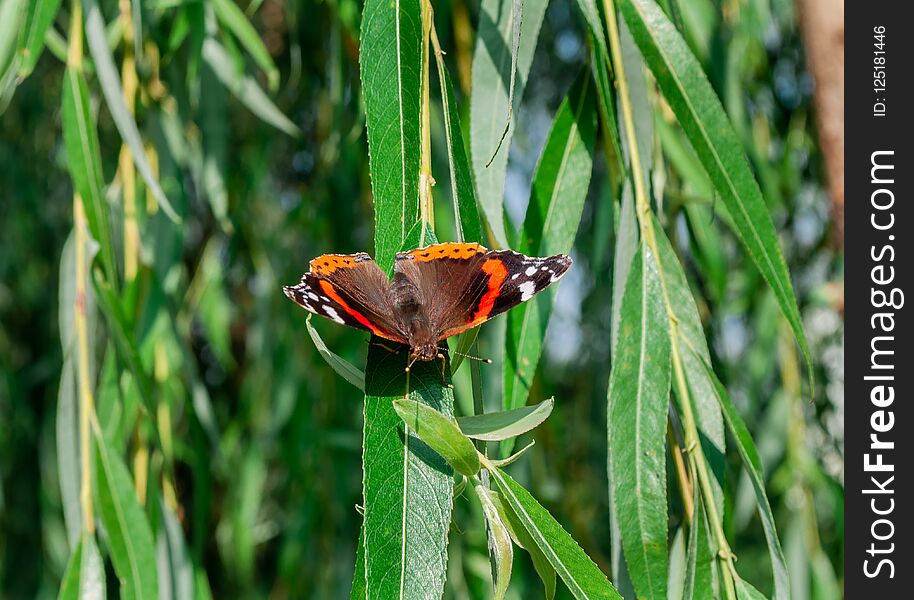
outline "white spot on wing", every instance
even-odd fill
[[[531,276],[535,274],[536,270],[537,270],[535,266],[531,266],[526,269],[525,273],[527,276]]]
[[[518,278],[520,274],[521,273],[514,273],[511,277],[512,280],[514,280]]]
[[[523,283],[518,287],[522,294],[521,299],[522,302],[529,300],[533,296],[535,292],[535,285],[534,281],[530,280]]]
[[[326,304],[323,308],[327,315],[334,321],[340,324],[345,324],[344,318],[341,318],[334,308]]]
[[[313,292],[309,290],[307,293],[307,295],[311,300],[316,301],[318,300],[318,295]]]

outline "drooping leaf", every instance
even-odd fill
[[[279,83],[279,72],[270,54],[256,30],[238,6],[233,0],[212,0],[212,5],[219,20],[230,30],[246,49],[260,68],[267,75],[269,91],[275,92]]]
[[[82,0],[86,12],[85,21],[86,39],[106,103],[120,135],[129,148],[131,157],[147,186],[164,212],[176,223],[180,222],[180,218],[163,192],[148,160],[138,128],[125,102],[119,75],[106,39],[105,25],[96,0]]]
[[[409,373],[409,382],[405,370],[409,351],[402,346],[397,353],[378,345],[370,345],[366,373],[363,454],[364,476],[364,531],[367,598],[387,598],[440,597],[444,586],[447,550],[447,536],[451,518],[453,480],[450,468],[444,460],[405,425],[394,409],[393,400],[403,400],[409,388],[408,399],[428,406],[448,417],[453,416],[453,392],[444,384],[441,361],[417,361]],[[378,340],[388,346],[390,342]]]
[[[554,400],[550,398],[538,404],[526,406],[512,410],[461,417],[456,419],[461,431],[467,436],[471,438],[488,441],[498,441],[516,437],[533,429],[545,421],[551,413],[554,405]]]
[[[658,263],[647,245],[640,249],[633,262],[623,297],[617,347],[613,360],[608,393],[608,446],[614,513],[618,520],[627,567],[638,596],[648,598],[666,598],[667,558],[667,507],[665,451],[670,382],[670,342],[666,309],[664,305]]]
[[[753,586],[738,576],[735,581],[737,600],[767,600],[766,597]]]
[[[500,494],[493,496],[493,500],[502,518],[502,522],[506,525],[516,544],[528,552],[536,572],[544,586],[546,600],[553,600],[556,590],[556,571],[527,529],[518,518],[514,510],[505,504]]]
[[[111,558],[121,584],[121,597],[130,600],[158,600],[158,583],[153,535],[145,513],[137,498],[130,474],[120,457],[109,449],[103,435],[95,435],[96,459],[96,482],[97,506],[107,534]]]
[[[184,536],[181,525],[173,511],[167,507],[160,497],[159,501],[161,518],[156,544],[156,552],[159,588],[159,600],[180,600],[194,598],[195,582],[194,566]]]
[[[71,555],[58,592],[58,600],[103,600],[107,597],[104,564],[93,536],[84,532],[80,537]]]
[[[726,390],[707,363],[703,363],[709,378],[713,382],[716,392],[715,397],[719,403],[728,429],[736,442],[736,446],[743,465],[751,480],[768,548],[773,574],[775,600],[787,600],[790,591],[788,571],[779,539],[773,514],[766,494],[762,467],[755,444],[747,427],[730,399]]]
[[[512,4],[507,0],[483,0],[480,8],[475,49],[473,53],[472,76],[473,83],[470,102],[470,149],[480,203],[496,242],[503,247],[509,246],[504,217],[503,199],[508,153],[515,125],[514,118],[508,124],[508,131],[504,132],[505,118],[509,113],[508,109],[512,76],[512,64],[517,64],[514,70],[514,88],[512,112],[516,113],[525,88],[546,6],[548,0],[527,0],[524,4],[516,60],[512,59],[513,36],[512,21]],[[500,141],[503,150],[492,156]]]
[[[18,67],[18,77],[23,80],[32,73],[44,49],[45,43],[45,35],[53,22],[62,0],[36,0],[27,3],[27,9],[26,18],[19,42],[20,61]]]
[[[87,84],[81,71],[69,66],[64,74],[62,98],[62,125],[64,142],[67,153],[67,166],[75,188],[81,199],[92,238],[99,243],[101,259],[107,278],[112,283],[117,281],[117,270],[108,214],[108,205],[103,193],[104,184],[97,131],[90,107],[90,99]]]
[[[575,541],[547,510],[538,503],[529,492],[503,471],[486,463],[492,478],[497,484],[504,502],[514,511],[518,521],[530,536],[575,597],[579,599],[593,599],[602,598],[617,599],[621,598],[606,577]]]
[[[458,241],[484,243],[479,208],[473,176],[460,125],[460,117],[448,71],[442,56],[435,54],[437,63],[448,155],[448,161],[450,173],[451,195],[453,204]]]
[[[511,537],[507,528],[495,503],[494,492],[482,485],[476,485],[475,490],[481,505],[486,525],[490,558],[493,564],[493,600],[503,600],[506,594],[510,582],[513,565],[513,549]]]
[[[704,507],[701,503],[698,491],[698,486],[693,486],[693,501],[694,511],[692,521],[689,528],[689,538],[687,552],[687,561],[682,600],[700,600],[706,598],[717,597],[714,570],[715,558],[711,550],[709,539],[710,534]]]
[[[545,256],[570,253],[579,225],[590,181],[596,131],[594,86],[589,76],[582,74],[576,81],[558,110],[535,172],[520,242],[520,251],[532,256]],[[542,345],[556,294],[554,287],[509,312],[507,318],[503,407],[509,409],[521,407],[526,403],[533,377],[542,352]]]
[[[318,351],[327,363],[335,372],[360,390],[364,391],[365,381],[365,373],[329,349],[318,333],[311,324],[311,313],[306,319],[306,325],[309,335]]]
[[[813,380],[812,361],[790,277],[772,220],[744,152],[740,150],[741,143],[700,65],[676,29],[659,7],[652,0],[622,0],[621,11],[646,62],[727,208],[738,236],[761,273],[772,289],[804,355],[811,385]]]
[[[669,569],[667,579],[668,600],[682,600],[683,594],[687,562],[686,557],[686,549],[683,528],[679,527],[673,537],[673,540],[670,546],[669,557]]]
[[[218,79],[233,95],[255,115],[265,122],[293,137],[298,137],[301,133],[300,129],[278,108],[261,88],[253,77],[236,71],[231,58],[226,49],[215,39],[207,36],[202,43],[202,57],[209,65]]]
[[[403,0],[393,3],[383,0],[366,0],[363,10],[360,55],[360,69],[365,105],[371,179],[375,214],[374,257],[381,270],[388,272],[409,230],[418,219],[419,212],[418,197],[420,101],[422,30],[419,0]]]
[[[478,472],[480,467],[475,446],[460,430],[454,421],[422,402],[404,399],[393,400],[394,409],[411,431],[416,433],[420,439],[447,461],[454,470],[468,477],[473,476]]]

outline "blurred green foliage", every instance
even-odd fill
[[[304,313],[286,299],[279,286],[296,281],[315,254],[372,250],[373,212],[358,56],[361,3],[351,0],[231,3],[163,1],[135,3],[99,2],[118,69],[130,54],[137,63],[136,121],[164,193],[183,220],[180,227],[167,218],[137,173],[134,177],[140,241],[136,276],[125,278],[121,292],[128,332],[151,379],[157,410],[142,420],[136,379],[114,351],[109,319],[90,320],[98,420],[137,480],[137,464],[149,461],[145,506],[166,562],[183,546],[200,594],[206,579],[214,597],[334,598],[349,595],[360,521],[362,393],[327,367],[305,330]],[[759,447],[796,598],[833,598],[830,582],[842,571],[843,427],[842,314],[834,290],[840,288],[841,258],[830,241],[828,206],[811,110],[812,81],[805,69],[794,6],[786,0],[670,2],[685,25],[686,39],[708,73],[748,154],[781,238],[807,328],[818,388],[812,403],[791,337],[770,291],[720,217],[706,180],[649,81],[645,100],[654,107],[641,134],[664,153],[651,157],[658,212],[690,278],[716,366]],[[64,1],[53,20],[44,53],[28,77],[3,78],[0,133],[0,596],[12,598],[55,598],[72,549],[59,470],[57,423],[63,360],[60,321],[65,243],[73,227],[73,188],[60,124],[70,4]],[[576,267],[561,289],[529,401],[557,398],[553,415],[534,434],[538,446],[511,471],[559,520],[605,573],[612,569],[606,485],[606,399],[612,315],[612,233],[618,217],[604,157],[598,156],[573,253]],[[554,114],[588,55],[587,23],[572,3],[553,2],[547,9],[512,136],[505,197],[508,222],[524,214],[536,160]],[[740,574],[764,591],[770,591],[767,551],[749,483],[732,452],[726,455],[725,529],[739,556]],[[446,595],[457,598],[488,596],[490,576],[482,511],[464,495],[455,499]],[[480,3],[453,0],[435,3],[436,24],[467,132],[470,68]],[[119,266],[125,261],[121,138],[100,91],[96,68],[88,52],[85,59]],[[454,240],[442,109],[432,107],[437,237]],[[313,324],[331,350],[360,367],[368,350],[360,333],[322,322]],[[509,597],[526,598],[542,590],[528,556],[518,553]],[[455,374],[457,414],[472,414],[469,368]],[[504,338],[503,323],[493,322],[480,334],[479,353],[493,356]],[[489,408],[501,408],[501,374],[481,368]],[[124,36],[127,13],[138,30],[132,41]]]

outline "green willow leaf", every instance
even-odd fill
[[[18,77],[23,80],[32,73],[45,47],[45,35],[53,22],[61,4],[61,0],[35,0],[27,3],[27,9],[26,18],[20,38],[20,61],[18,67]]]
[[[728,429],[737,443],[737,450],[755,491],[756,501],[766,540],[773,572],[774,588],[773,600],[788,600],[790,594],[789,577],[785,558],[779,541],[774,517],[766,494],[761,463],[755,444],[747,427],[732,402],[726,390],[707,363],[703,363],[707,373],[715,388],[715,397],[719,403]]]
[[[360,71],[365,104],[370,169],[375,212],[374,259],[383,271],[389,272],[397,252],[406,238],[406,234],[418,219],[418,180],[420,153],[419,144],[422,30],[419,0],[401,0],[392,3],[386,0],[366,0],[362,18],[360,57]]]
[[[618,519],[627,567],[638,597],[658,599],[666,598],[667,558],[667,512],[665,446],[671,372],[668,321],[657,262],[649,248],[643,245],[633,262],[623,297],[617,350],[614,355],[608,393],[608,448],[614,512]]]
[[[366,600],[367,589],[364,536],[364,525],[359,530],[359,538],[358,538],[356,555],[354,567],[353,580],[350,593],[350,600]]]
[[[509,246],[504,215],[503,200],[508,154],[516,120],[511,118],[505,131],[505,116],[509,114],[509,97],[513,102],[510,112],[516,113],[522,98],[548,0],[528,0],[524,3],[517,51],[512,58],[514,35],[512,25],[512,3],[508,0],[483,0],[480,7],[476,42],[472,64],[472,86],[470,102],[470,146],[480,203],[496,243],[502,247]],[[513,97],[510,91],[512,78],[514,82]],[[500,143],[503,149],[494,153]]]
[[[480,468],[476,449],[472,442],[460,431],[455,422],[429,406],[417,401],[401,399],[393,401],[394,409],[411,431],[416,433],[428,446],[448,462],[454,470],[468,477],[476,475]]]
[[[122,138],[129,148],[132,160],[158,203],[169,218],[177,224],[181,221],[162,189],[147,158],[144,146],[136,123],[129,111],[125,101],[118,71],[106,39],[105,25],[96,0],[82,0],[86,11],[85,24],[86,38],[103,94],[113,120]]]
[[[546,600],[553,600],[556,590],[556,571],[536,542],[518,518],[514,510],[505,504],[500,494],[493,493],[493,500],[504,524],[506,525],[515,543],[528,552],[536,572],[543,584]]]
[[[158,583],[153,535],[145,513],[136,496],[131,476],[121,458],[109,450],[103,435],[95,435],[96,457],[96,488],[98,509],[107,534],[109,549],[114,568],[121,583],[121,597],[127,600],[158,600]]]
[[[510,582],[513,565],[513,549],[511,536],[507,527],[503,520],[496,504],[495,495],[496,493],[482,485],[476,485],[475,490],[481,505],[486,524],[486,527],[490,557],[493,563],[493,600],[504,600]]]
[[[699,600],[718,597],[714,577],[715,558],[711,550],[710,537],[704,506],[700,502],[700,496],[698,492],[698,486],[694,486],[693,504],[695,508],[689,534],[686,571],[682,597],[683,600]]]
[[[309,334],[319,353],[333,370],[347,381],[360,390],[364,391],[365,381],[365,373],[329,349],[318,333],[311,324],[311,313],[306,319],[306,326]]]
[[[182,600],[194,597],[195,583],[194,566],[186,543],[181,525],[173,511],[167,507],[160,497],[159,502],[161,519],[156,544],[159,589],[160,593],[159,600]]]
[[[678,32],[660,8],[651,0],[622,0],[621,5],[622,14],[659,86],[693,146],[698,156],[729,211],[736,232],[754,262],[772,289],[804,355],[811,386],[813,382],[812,361],[790,277],[771,218],[740,141],[700,65]]]
[[[449,74],[442,57],[436,53],[437,65],[448,154],[452,200],[453,204],[458,241],[483,243],[482,229],[476,190],[473,179],[473,175],[465,146],[460,124],[460,117]]]
[[[253,77],[242,73],[238,73],[226,48],[212,37],[206,37],[202,44],[202,57],[209,65],[219,81],[249,110],[260,119],[292,137],[297,137],[301,135],[301,130],[275,105],[261,88]]]
[[[716,477],[713,488],[718,514],[723,514],[724,499],[722,487],[725,450],[725,435],[723,419],[720,408],[714,397],[715,393],[713,384],[709,379],[702,363],[695,360],[693,352],[682,352],[682,361],[704,453]],[[685,344],[696,351],[705,363],[710,363],[711,359],[697,307],[683,269],[658,220],[654,218],[654,227],[662,275],[669,298],[669,309],[675,317],[681,339],[674,342],[681,345]]]
[[[533,429],[546,420],[553,410],[555,400],[551,398],[541,403],[507,411],[460,417],[456,420],[460,429],[467,437],[488,441],[499,441],[516,437]]]
[[[582,74],[577,79],[557,112],[534,174],[529,202],[522,231],[520,251],[532,256],[545,256],[570,253],[578,230],[592,171],[592,160],[596,135],[594,86],[589,76]],[[503,405],[507,410],[525,405],[542,350],[543,341],[557,291],[553,288],[509,312],[507,318]]]
[[[544,507],[540,505],[530,493],[503,471],[488,463],[484,463],[501,492],[502,499],[514,511],[518,522],[527,532],[577,599],[596,599],[601,598],[622,599],[602,572],[571,536]]]
[[[233,0],[212,0],[212,5],[219,20],[229,29],[245,48],[259,67],[267,75],[269,91],[275,92],[279,84],[279,71],[256,29],[248,20],[244,13]]]
[[[80,536],[76,546],[69,559],[58,593],[58,600],[103,600],[107,597],[104,564],[93,536],[85,533]]]
[[[667,578],[668,600],[681,600],[683,596],[686,566],[687,565],[686,550],[683,528],[679,527],[674,535],[670,548],[669,555],[669,569]]]
[[[407,376],[408,349],[402,345],[391,351],[392,342],[373,338],[367,360],[363,450],[364,531],[366,580],[366,597],[371,598],[439,598],[443,591],[447,559],[447,535],[451,519],[453,478],[451,469],[441,457],[405,426],[395,410],[393,401],[407,399],[421,403],[450,418],[453,414],[453,391],[445,385],[441,361],[417,361]]]
[[[736,594],[738,600],[767,600],[765,596],[750,584],[741,578],[737,577],[735,582]]]
[[[97,129],[91,112],[88,88],[84,76],[78,69],[69,66],[64,74],[62,100],[62,125],[64,142],[67,154],[67,166],[76,190],[80,195],[91,235],[99,243],[101,259],[108,281],[117,282],[117,270],[109,223],[108,208],[103,189],[104,185]]]

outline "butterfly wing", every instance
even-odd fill
[[[562,277],[572,263],[569,257],[561,255],[540,258],[526,256],[509,250],[491,251],[477,244],[448,243],[434,245],[397,255],[395,270],[405,274],[420,287],[426,300],[426,313],[432,329],[437,333],[439,341],[475,327],[529,299]]]
[[[310,261],[310,270],[303,275],[300,283],[293,286],[284,286],[283,290],[288,297],[308,311],[339,323],[363,330],[393,341],[406,343],[406,339],[397,326],[387,295],[388,279],[367,253],[349,255],[329,254],[320,256]]]

